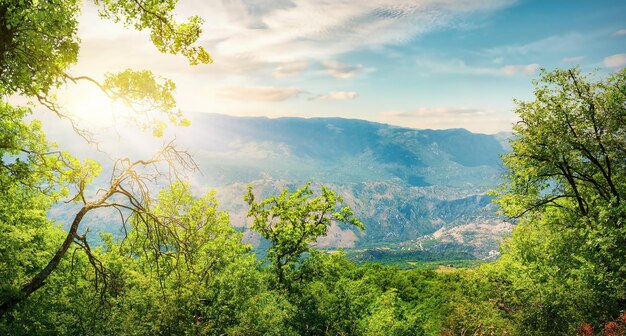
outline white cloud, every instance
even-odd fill
[[[499,71],[505,75],[510,76],[519,74],[530,75],[534,74],[540,67],[539,64],[530,64],[526,65],[508,65],[500,68]]]
[[[346,79],[351,78],[355,76],[363,71],[363,67],[361,64],[353,65],[343,64],[333,60],[326,60],[321,63],[323,70],[328,74],[336,78],[342,79]]]
[[[467,108],[445,107],[437,107],[433,108],[423,107],[412,110],[405,111],[401,110],[393,111],[388,111],[382,112],[382,116],[408,118],[433,117],[438,118],[443,117],[461,117],[482,116],[494,113],[494,111],[486,109]]]
[[[198,14],[206,19],[204,34],[208,49],[214,52],[216,58],[237,55],[248,55],[253,56],[265,62],[287,62],[304,59],[315,60],[332,58],[337,55],[355,50],[404,43],[424,34],[441,28],[462,26],[463,20],[473,14],[493,11],[512,4],[517,0],[454,1],[448,0],[380,0],[364,1],[342,0],[329,1],[309,0],[253,1],[235,0],[209,4],[202,0],[196,0],[186,3],[180,3],[191,13]]]
[[[360,95],[356,92],[352,91],[345,92],[347,91],[333,91],[325,95],[321,95],[313,98],[310,100],[352,100],[358,97]]]
[[[574,56],[572,57],[568,57],[561,59],[561,62],[568,63],[574,63],[582,61],[584,58],[584,56]]]
[[[272,73],[273,76],[277,78],[291,76],[296,75],[304,71],[308,66],[308,61],[295,61],[293,62],[286,63],[277,67]]]
[[[274,102],[283,101],[298,96],[301,92],[299,89],[291,87],[269,87],[260,86],[256,87],[227,87],[222,89],[217,92],[217,96],[231,100],[243,101],[247,101],[251,100],[256,101],[261,101]]]
[[[605,66],[610,67],[621,67],[625,65],[626,65],[626,54],[615,54],[604,58],[603,62]]]
[[[394,110],[382,112],[374,120],[385,123],[420,129],[428,128],[435,129],[464,128],[474,132],[493,133],[504,130],[509,130],[514,121],[508,112],[508,108],[479,108],[457,107],[424,107],[410,110]]]
[[[339,55],[350,52],[406,43],[434,31],[445,29],[465,29],[467,22],[513,4],[516,0],[484,0],[470,1],[448,0],[377,0],[365,1],[343,0],[229,0],[223,1],[187,0],[179,2],[175,16],[182,19],[194,14],[205,18],[201,43],[213,56],[215,63],[191,68],[184,57],[160,54],[151,43],[147,31],[137,32],[98,18],[93,2],[86,2],[80,22],[79,35],[83,41],[79,63],[71,73],[90,74],[97,78],[106,70],[121,70],[127,68],[150,69],[177,82],[176,95],[180,108],[185,111],[210,111],[222,113],[247,115],[258,114],[279,116],[305,112],[295,111],[287,104],[274,104],[270,103],[305,95],[298,89],[303,83],[285,84],[292,87],[276,87],[266,75],[270,73],[278,77],[296,75],[301,67],[305,69],[324,60],[343,59]],[[512,58],[495,56],[488,59],[498,59],[504,62],[482,67],[452,64],[451,71],[461,70],[470,73],[504,76],[500,69]],[[351,64],[352,69],[338,68],[326,71],[334,76],[350,78],[368,72],[368,65],[363,66]],[[344,113],[344,111],[316,111],[315,115]],[[206,95],[224,98],[211,99]]]
[[[612,34],[616,36],[621,36],[626,35],[626,29],[621,29],[616,31]]]

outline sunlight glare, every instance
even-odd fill
[[[124,126],[125,120],[133,116],[133,111],[120,101],[113,101],[97,88],[91,86],[81,85],[68,90],[66,95],[67,103],[66,105],[69,112],[73,117],[76,117],[78,122],[86,126],[104,129]]]
[[[136,118],[142,119],[135,112],[120,101],[113,101],[97,88],[91,85],[76,85],[67,88],[59,98],[59,103],[63,104],[66,108],[65,112],[74,119],[78,127],[88,129],[92,131],[101,149],[112,157],[133,157],[142,156],[146,153],[156,152],[160,147],[162,141],[156,141],[149,132],[142,131],[138,125]]]

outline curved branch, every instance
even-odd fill
[[[110,207],[118,207],[130,210],[135,214],[145,223],[149,220],[153,221],[157,230],[161,224],[160,219],[149,211],[150,195],[144,177],[136,172],[138,167],[154,166],[159,163],[166,162],[171,170],[175,171],[179,162],[184,162],[186,157],[192,162],[185,162],[182,168],[195,167],[195,163],[186,152],[177,150],[170,142],[150,160],[138,160],[128,164],[129,159],[121,159],[116,162],[116,168],[118,163],[122,165],[127,164],[120,170],[114,170],[111,184],[101,197],[93,201],[87,201],[75,215],[66,237],[57,251],[45,267],[28,281],[21,289],[19,293],[0,304],[0,317],[12,309],[20,302],[28,298],[31,294],[44,285],[45,281],[56,268],[72,244],[78,241],[83,243],[82,248],[86,248],[86,240],[77,235],[78,229],[85,215],[94,209]],[[116,194],[125,196],[126,200],[130,205],[125,205],[115,202],[108,202]],[[133,192],[124,187],[124,183],[138,186],[137,190]],[[158,241],[155,246],[152,239],[154,251],[160,251]],[[83,199],[82,188],[79,194]]]

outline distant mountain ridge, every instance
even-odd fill
[[[192,126],[177,137],[178,145],[191,150],[203,173],[192,184],[216,188],[223,206],[232,213],[234,225],[245,228],[245,208],[241,199],[246,185],[251,183],[262,196],[278,192],[284,187],[294,188],[309,181],[315,185],[324,184],[339,192],[364,222],[366,227],[364,232],[352,232],[345,228],[334,228],[327,238],[318,243],[325,247],[364,247],[408,245],[436,233],[441,241],[457,243],[459,239],[446,235],[446,230],[469,224],[483,231],[469,233],[481,237],[479,246],[466,239],[460,244],[468,251],[482,257],[497,247],[497,241],[502,234],[500,229],[494,235],[489,230],[490,226],[501,225],[502,221],[495,213],[496,209],[485,192],[496,187],[502,174],[500,155],[506,152],[502,134],[494,135],[476,134],[463,129],[433,130],[418,130],[359,120],[335,118],[292,118],[236,117],[214,114],[195,114],[191,116]]]
[[[506,139],[511,136],[504,133],[494,135],[476,134],[463,129],[421,130],[394,126],[361,120],[334,118],[291,118],[237,117],[215,114],[194,113],[190,115],[191,127],[170,130],[178,148],[188,150],[200,168],[200,173],[190,176],[190,183],[197,195],[216,189],[221,208],[230,212],[232,225],[246,232],[244,238],[258,247],[267,243],[248,229],[247,208],[242,199],[248,185],[252,184],[259,198],[278,193],[285,187],[294,189],[308,182],[316,188],[323,184],[339,193],[365,224],[364,231],[334,225],[325,238],[319,240],[317,246],[325,248],[390,248],[415,249],[439,252],[453,248],[462,255],[471,254],[480,259],[495,255],[501,235],[509,233],[512,226],[496,215],[496,207],[485,193],[497,186],[503,173],[499,155],[507,152]],[[111,230],[110,223],[119,221],[116,213],[99,212],[87,218],[93,232],[104,228]],[[67,223],[69,211],[55,207],[50,215]],[[134,155],[145,157],[146,148],[134,146]]]
[[[296,159],[302,161],[309,159],[318,162],[328,162],[332,165],[348,160],[365,161],[384,166],[386,172],[416,186],[427,186],[434,182],[445,185],[455,185],[456,180],[445,181],[430,173],[429,169],[440,167],[442,161],[462,168],[489,167],[490,171],[470,183],[476,185],[484,185],[481,181],[486,175],[493,182],[493,169],[500,169],[500,160],[498,155],[506,152],[500,140],[495,135],[476,134],[463,129],[433,130],[418,130],[353,119],[329,118],[282,118],[272,119],[261,117],[236,117],[214,114],[193,114],[191,128],[178,136],[178,145],[189,146],[190,150],[225,154],[236,152],[241,154],[242,150],[256,150],[257,158],[260,153],[275,157]],[[201,143],[193,143],[202,138],[209,140]],[[418,182],[424,178],[424,183]]]

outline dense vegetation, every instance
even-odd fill
[[[508,170],[507,180],[495,194],[503,213],[520,219],[512,237],[503,245],[500,260],[470,269],[442,272],[426,269],[405,270],[374,264],[359,265],[347,259],[343,252],[324,253],[310,247],[335,220],[360,229],[363,225],[338,195],[325,187],[318,191],[309,185],[258,201],[252,189],[245,195],[253,228],[272,243],[266,260],[258,260],[231,225],[228,214],[220,210],[214,193],[195,198],[184,181],[174,181],[155,197],[153,181],[163,177],[178,177],[181,169],[195,167],[192,158],[169,144],[148,160],[117,159],[108,184],[91,188],[101,168],[97,162],[77,159],[55,147],[45,138],[38,121],[28,121],[32,106],[14,106],[6,97],[17,95],[34,100],[71,123],[75,131],[91,144],[95,142],[88,130],[81,129],[54,100],[54,93],[62,84],[86,80],[96,84],[112,99],[122,100],[137,112],[136,124],[160,137],[166,124],[188,124],[175,109],[172,83],[145,71],[128,70],[106,76],[103,82],[84,76],[72,76],[66,72],[76,60],[79,44],[76,28],[80,2],[72,0],[39,1],[25,0],[0,3],[0,160],[0,333],[10,335],[66,334],[125,335],[173,335],[196,334],[219,335],[533,335],[542,334],[623,335],[626,331],[626,69],[598,81],[584,77],[576,69],[544,73],[537,85],[534,102],[518,102],[517,113],[521,120],[516,126],[511,152],[503,157]],[[174,1],[99,1],[102,16],[139,30],[150,29],[152,40],[159,51],[185,55],[192,64],[211,61],[207,53],[194,44],[200,32],[198,17],[180,25],[173,20]],[[81,225],[84,215],[102,208],[116,208],[127,231],[122,241],[102,233],[102,245],[91,247],[88,229]],[[45,213],[53,204],[64,199],[79,205],[67,231],[61,230]]]

